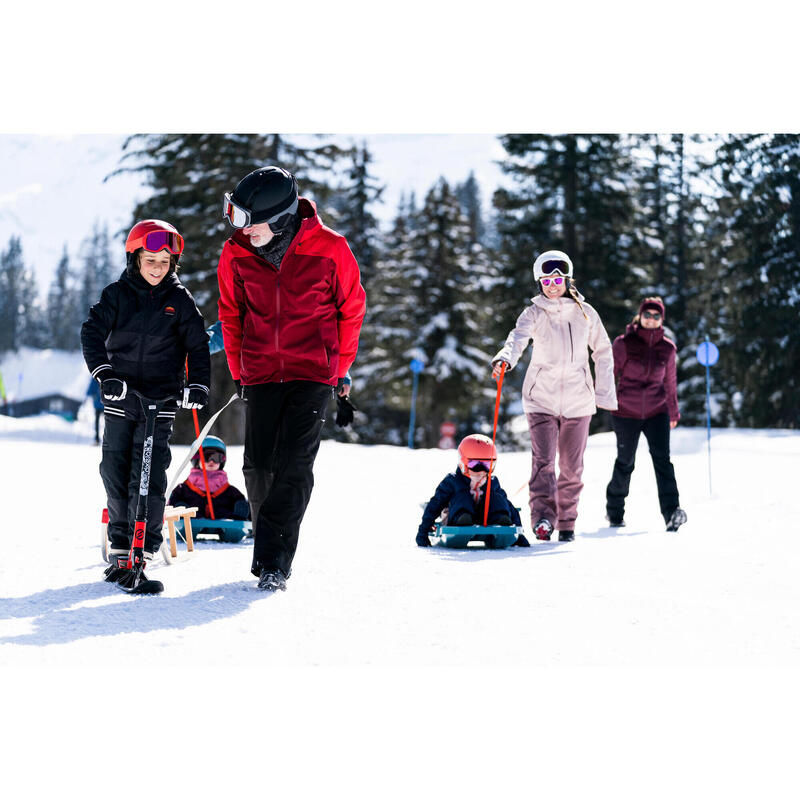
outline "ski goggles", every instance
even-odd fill
[[[294,201],[290,207],[267,219],[254,222],[250,211],[236,204],[232,199],[232,193],[225,193],[223,203],[223,215],[232,227],[240,229],[256,224],[266,223],[274,234],[278,234],[286,228],[297,211],[298,205],[298,199]]]
[[[660,320],[662,316],[660,312],[654,311],[653,312],[649,311],[645,311],[642,313],[642,317],[647,319]]]
[[[547,287],[552,283],[558,286],[562,285],[565,279],[564,277],[560,276],[559,277],[549,278],[541,278],[540,280],[543,286]]]
[[[489,471],[492,463],[490,460],[480,459],[467,459],[467,465],[470,470],[481,471]]]
[[[180,234],[167,231],[152,231],[146,234],[134,241],[129,243],[132,252],[139,248],[144,248],[147,252],[157,253],[166,248],[173,255],[180,255],[184,247],[184,239]]]
[[[542,273],[548,275],[557,272],[563,275],[569,275],[570,271],[569,264],[561,260],[549,260],[544,262],[541,267]]]
[[[205,462],[212,462],[218,464],[222,464],[224,457],[221,453],[215,451],[209,452],[204,451],[203,455]],[[199,461],[200,459],[199,452],[192,460]]]

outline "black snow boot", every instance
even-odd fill
[[[687,514],[682,508],[676,508],[666,520],[666,530],[672,532],[677,531],[679,527],[687,521]]]
[[[574,530],[560,530],[559,533],[558,540],[561,542],[569,542],[574,540]]]
[[[534,534],[538,540],[549,541],[553,530],[553,525],[545,518],[541,518],[533,527]]]
[[[112,550],[109,554],[110,564],[104,572],[104,581],[116,583],[128,570],[127,565],[129,555],[128,551],[116,551]]]
[[[472,526],[474,523],[473,515],[467,512],[463,512],[457,516],[459,517],[453,519],[451,524],[454,526]]]
[[[282,591],[286,591],[286,576],[278,569],[262,568],[258,583],[258,588],[269,592]]]
[[[499,514],[494,520],[489,523],[490,525],[503,526],[511,526],[513,523],[510,516],[507,514]]]
[[[609,523],[609,527],[625,527],[626,523],[621,515],[619,516],[609,513],[606,515],[606,519]]]
[[[158,594],[164,591],[163,582],[151,580],[146,576],[143,566],[133,570],[127,567],[129,556],[128,552],[123,555],[117,553],[111,555],[112,560],[111,565],[105,570],[105,581],[116,583],[118,587],[127,593],[134,594]],[[145,553],[145,562],[152,559],[152,554]]]

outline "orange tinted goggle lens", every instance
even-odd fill
[[[230,193],[226,193],[224,197],[223,206],[223,213],[226,218],[233,228],[241,228],[247,227],[250,223],[250,213],[246,210],[238,206],[232,202]]]
[[[154,253],[166,248],[172,255],[181,255],[184,245],[183,237],[176,233],[165,231],[155,231],[145,235],[142,245],[145,250]]]

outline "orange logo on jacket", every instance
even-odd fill
[[[168,305],[165,309],[165,314],[170,315],[174,315],[175,311],[174,307]]]

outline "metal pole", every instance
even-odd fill
[[[710,367],[708,363],[708,358],[706,358],[706,390],[707,418],[707,439],[708,459],[709,481],[709,489],[710,495],[712,494],[711,471],[711,451],[710,446],[711,430],[710,407]],[[711,348],[707,344],[706,349],[707,355],[710,349]],[[706,343],[709,341],[707,336],[706,338]]]
[[[416,404],[418,381],[419,373],[414,371],[413,375],[412,394],[410,419],[408,437],[408,447],[413,450],[414,442],[414,433],[416,409]]]

